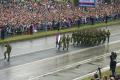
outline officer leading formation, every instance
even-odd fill
[[[10,56],[12,48],[10,44],[8,42],[6,45],[5,43],[6,51],[4,53],[4,59],[7,59],[8,63],[10,59]],[[6,56],[7,56],[7,57],[6,58]]]

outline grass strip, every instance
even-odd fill
[[[0,40],[0,44],[8,42],[12,42],[21,41],[34,39],[38,38],[42,38],[42,37],[55,35],[55,34],[59,32],[56,30],[52,30],[54,31],[40,32],[35,33],[32,35],[20,35],[12,37],[7,38],[3,40]],[[120,20],[115,20],[117,21],[111,21],[106,24],[107,23],[98,23],[94,25],[82,25],[80,28],[76,27],[77,26],[71,28],[65,29],[60,30],[59,33],[65,33],[72,32],[78,30],[86,29],[95,28],[103,27],[113,25],[120,24]]]

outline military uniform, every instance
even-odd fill
[[[63,50],[66,48],[66,38],[64,34],[62,38]]]
[[[106,33],[107,39],[108,44],[109,43],[110,33],[109,29]]]
[[[106,42],[106,38],[108,38],[108,42],[109,42],[110,32],[109,31],[107,32],[104,30],[98,29],[100,30],[96,29],[85,29],[83,30],[79,30],[72,33],[72,38],[71,39],[74,46],[75,46],[75,44],[82,46],[94,46],[102,44],[100,43],[105,43]],[[67,49],[68,51],[70,39],[68,35],[66,39],[65,35],[63,35],[62,39],[63,51],[67,46]]]
[[[74,31],[72,34],[72,40],[74,46],[76,42],[76,33]]]
[[[58,49],[59,51],[62,46],[62,39],[60,37],[60,41],[58,43]]]
[[[66,45],[68,51],[69,46],[70,38],[68,34],[66,40]]]
[[[10,59],[10,55],[12,48],[9,44],[7,44],[4,46],[8,49],[4,52],[4,59],[6,59],[6,55],[8,55],[8,57],[7,61],[11,60]]]
[[[101,30],[100,28],[100,30],[94,29],[85,29],[87,30],[83,30],[76,32],[75,38],[76,36],[77,40],[77,44],[79,44],[79,43],[83,46],[93,46],[101,44],[102,43],[100,42],[105,43],[107,35],[106,36],[106,31],[105,30]],[[110,35],[109,33],[108,35]],[[109,36],[108,37],[109,39]],[[108,39],[108,41],[109,41],[109,40]]]

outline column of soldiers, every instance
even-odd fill
[[[110,32],[108,29],[107,32],[104,28],[103,30],[99,29],[88,29],[86,30],[82,30],[76,31],[72,33],[72,40],[74,47],[75,45],[86,46],[96,46],[97,45],[104,44],[106,41],[106,39],[109,44]]]
[[[59,46],[58,50],[60,50],[61,46],[63,50],[67,49],[68,50],[70,42],[73,42],[71,43],[75,46],[83,46],[87,47],[92,46],[96,46],[102,44],[103,44],[107,41],[109,44],[110,32],[108,29],[107,32],[104,28],[103,30],[101,29],[89,29],[85,30],[81,30],[75,31],[73,32],[71,37],[70,38],[68,34],[66,37],[64,33],[61,39],[60,37],[60,40],[58,44]]]

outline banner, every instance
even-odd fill
[[[96,5],[96,0],[79,0],[79,6],[91,7],[95,7]]]

